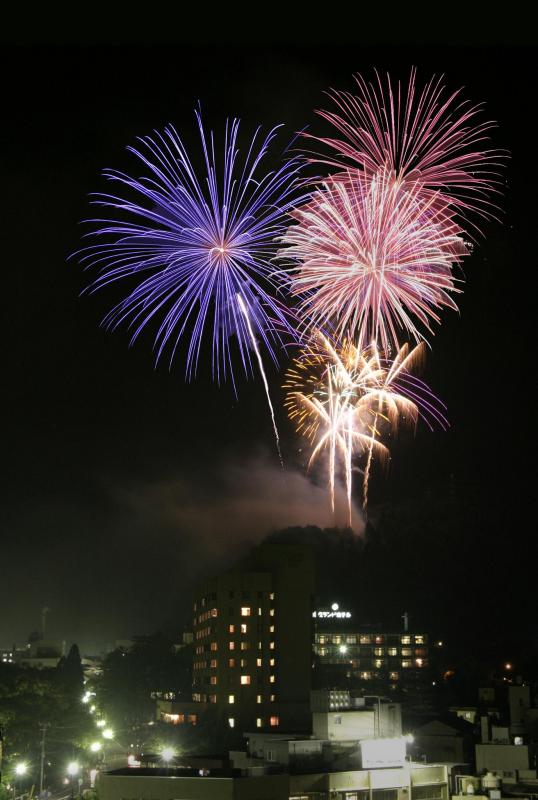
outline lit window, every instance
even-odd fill
[[[274,616],[275,612],[275,609],[273,608],[271,608],[269,614],[270,612],[270,616]]]
[[[243,685],[250,685],[251,680],[249,675],[241,675],[240,682]]]
[[[338,645],[341,643],[341,636],[339,635],[334,635],[332,638],[332,643]]]
[[[217,668],[217,661],[216,659],[212,659],[210,662],[210,668],[214,669]]]
[[[384,648],[377,647],[375,648],[374,649],[374,655],[379,656],[383,656],[384,654]]]
[[[257,704],[261,704],[263,702],[262,695],[258,694],[256,698],[256,700]]]
[[[409,657],[409,656],[413,655],[413,650],[410,648],[402,648],[401,653],[402,656]]]
[[[250,646],[249,643],[250,642],[241,642],[240,647],[241,650],[248,650]]]
[[[380,659],[376,659],[374,662],[374,666],[377,668],[379,668],[383,667],[384,663],[384,660]]]
[[[272,694],[270,696],[270,702],[275,702],[276,698],[276,695]]]
[[[415,637],[415,643],[418,644],[424,644],[424,636],[422,635],[418,635],[416,636]]]
[[[241,627],[241,632],[242,634],[246,634],[247,632],[247,625],[245,624],[241,624],[240,629]]]
[[[257,718],[256,721],[256,727],[261,728],[263,725],[262,718]]]
[[[275,599],[275,595],[274,593],[270,593],[269,598],[270,600],[274,600]]]
[[[256,663],[257,667],[262,667],[262,660],[261,658],[257,658],[257,662]]]
[[[271,667],[275,665],[275,659],[273,658],[271,658],[269,663]]]
[[[188,723],[194,725],[198,724],[197,723],[197,714],[189,714],[188,717]]]
[[[211,676],[210,679],[210,684],[212,685],[216,685],[217,683],[217,677],[215,676]]]
[[[402,660],[401,664],[403,668],[408,668],[412,667],[412,661],[410,660]]]
[[[270,719],[270,725],[271,727],[275,727],[279,725],[279,717],[277,716],[271,716]]]
[[[230,624],[229,627],[229,633],[235,633],[235,626],[234,624]]]
[[[232,641],[230,641],[229,644],[229,650],[234,650],[235,648],[235,643]]]
[[[397,672],[390,672],[389,674],[389,678],[392,680],[398,680],[399,678],[399,673]]]
[[[258,650],[261,650],[262,648],[262,643],[260,640],[258,643]]]
[[[251,615],[251,608],[249,607],[241,607],[241,616],[245,617]]]
[[[260,607],[258,607],[258,616],[261,616],[262,614],[262,608]]]
[[[389,656],[397,656],[398,654],[398,649],[395,647],[392,647],[388,648],[387,652]]]
[[[347,644],[356,644],[357,642],[357,637],[354,635],[350,635],[346,637],[346,640]]]
[[[359,638],[360,644],[371,644],[371,636],[369,635],[361,635]]]
[[[270,675],[269,680],[270,683],[274,683],[275,681],[275,675]]]
[[[271,625],[269,629],[270,634],[275,632],[275,626],[273,625]]]
[[[417,667],[422,667],[424,662],[422,658],[416,658],[415,661]]]
[[[273,641],[272,640],[269,644],[269,649],[274,650],[275,648],[275,642]]]
[[[320,635],[319,637],[318,635],[318,643],[321,644],[325,644],[325,636]]]
[[[230,704],[234,704],[235,700],[235,696],[232,694],[231,693],[228,697],[228,703]]]
[[[246,659],[242,659],[244,658],[240,659],[240,667],[242,668],[246,666]]]
[[[385,638],[381,635],[376,635],[375,638],[376,645],[377,644],[383,643],[384,639]]]
[[[407,635],[403,635],[402,637],[401,635],[401,643],[404,644],[410,644],[411,642],[411,636]]]
[[[228,663],[230,668],[234,668],[235,666],[235,660],[234,658],[230,658]]]
[[[217,651],[218,648],[217,643],[218,642],[212,642],[210,647],[211,651]]]
[[[211,694],[210,696],[209,694],[209,702],[211,703],[215,703],[217,702],[217,698],[215,694]]]
[[[228,718],[228,723],[230,728],[234,728],[235,724],[235,719],[233,718]]]
[[[217,617],[218,615],[218,610],[215,608],[214,607],[211,611],[211,616],[213,617]]]

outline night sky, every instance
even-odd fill
[[[530,594],[527,571],[534,540],[534,408],[533,378],[536,289],[535,240],[536,131],[528,119],[532,113],[534,53],[522,47],[244,47],[18,47],[4,52],[2,151],[4,343],[3,483],[0,600],[0,646],[22,640],[39,627],[41,606],[50,606],[49,636],[79,642],[84,650],[96,650],[120,637],[181,625],[192,580],[224,562],[277,526],[330,523],[323,489],[304,478],[304,452],[281,408],[282,373],[269,373],[288,472],[280,473],[261,381],[240,379],[238,401],[229,386],[213,385],[209,360],[201,363],[197,382],[185,385],[181,360],[169,372],[166,360],[155,369],[148,335],[129,350],[127,331],[103,332],[98,323],[121,293],[116,289],[80,298],[88,279],[68,256],[80,245],[81,219],[88,215],[88,193],[104,188],[103,167],[132,168],[134,161],[124,149],[137,137],[172,122],[188,145],[197,146],[193,109],[200,99],[206,124],[221,132],[226,116],[240,116],[244,133],[283,122],[282,142],[307,125],[315,132],[321,125],[312,110],[326,104],[323,93],[327,88],[353,89],[352,73],[385,68],[404,79],[415,64],[422,80],[442,71],[450,88],[465,86],[465,97],[486,103],[486,115],[498,122],[493,145],[510,150],[501,222],[490,222],[465,265],[465,292],[458,301],[462,313],[446,312],[427,361],[426,378],[447,404],[452,427],[449,433],[420,431],[415,442],[404,440],[395,448],[389,476],[374,474],[372,508],[414,499],[442,487],[472,495],[480,516],[498,521],[492,532],[492,583],[512,583],[517,613],[528,613]],[[508,552],[511,568],[503,574]]]

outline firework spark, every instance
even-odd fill
[[[351,338],[360,350],[375,340],[386,353],[399,348],[401,339],[414,338],[417,342],[426,337],[419,325],[432,334],[431,321],[440,322],[439,310],[443,307],[457,308],[451,294],[458,291],[452,269],[468,251],[450,208],[435,195],[423,200],[419,188],[410,185],[405,189],[393,183],[385,169],[372,176],[357,172],[350,181],[329,179],[303,206],[289,212],[297,224],[291,224],[281,241],[287,246],[280,251],[280,256],[292,260],[289,269],[292,293],[300,296],[299,307],[308,327],[325,329],[332,324],[339,339]]]
[[[362,456],[366,461],[363,477],[363,507],[367,506],[369,474],[373,457],[388,458],[388,449],[380,439],[386,435],[394,434],[401,423],[415,427],[420,416],[432,430],[435,425],[445,429],[448,425],[443,406],[423,381],[413,374],[423,358],[424,344],[417,345],[411,351],[406,343],[392,360],[387,360],[374,344],[362,351],[349,340],[340,345],[334,345],[325,335],[318,333],[309,346],[302,350],[287,372],[284,387],[286,391],[285,407],[296,428],[312,445],[309,468],[325,449],[329,451],[329,483],[331,506],[334,512],[335,490],[338,473],[344,474],[350,525],[353,463]]]
[[[104,325],[113,329],[126,322],[132,331],[132,343],[149,324],[156,324],[155,347],[157,361],[167,348],[172,363],[182,336],[189,337],[185,373],[189,379],[195,375],[203,337],[208,333],[212,341],[213,374],[219,382],[233,376],[230,339],[235,336],[244,371],[251,374],[254,334],[276,364],[280,348],[295,336],[290,313],[278,294],[284,288],[270,263],[275,251],[275,239],[285,230],[285,214],[300,195],[299,161],[291,158],[272,171],[264,171],[262,163],[276,134],[276,127],[263,137],[258,127],[242,159],[238,159],[238,119],[226,124],[221,163],[216,154],[213,133],[205,134],[200,114],[196,114],[203,155],[203,173],[198,177],[183,143],[173,127],[140,139],[140,148],[128,148],[141,161],[146,175],[136,178],[114,170],[105,170],[106,179],[120,186],[120,194],[96,194],[93,203],[110,210],[111,219],[93,219],[95,243],[78,253],[83,266],[99,268],[99,274],[88,290],[92,292],[120,281],[131,281],[128,295],[105,316]],[[245,312],[238,305],[241,296]]]
[[[483,105],[472,105],[461,97],[461,89],[450,93],[445,88],[442,77],[435,76],[420,90],[416,85],[416,69],[412,68],[406,88],[386,75],[386,83],[376,71],[376,81],[368,82],[360,75],[356,75],[357,94],[332,90],[329,95],[337,106],[337,111],[320,110],[316,112],[334,126],[341,137],[320,137],[304,134],[330,147],[335,155],[324,157],[317,154],[313,160],[339,167],[353,166],[372,174],[385,167],[392,171],[394,178],[402,184],[419,182],[424,197],[437,192],[461,212],[474,211],[484,217],[493,216],[496,208],[488,199],[490,192],[498,192],[499,172],[507,155],[498,150],[488,149],[489,131],[496,125],[491,121],[476,121]]]

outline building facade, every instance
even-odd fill
[[[230,727],[239,729],[291,727],[303,725],[309,718],[309,699],[311,680],[311,602],[314,586],[314,570],[311,549],[300,545],[262,544],[233,569],[204,583],[195,596],[193,627],[194,634],[193,701],[201,706],[215,706],[225,714]]]
[[[314,653],[322,675],[330,675],[336,682],[340,676],[343,686],[351,679],[367,688],[374,683],[381,684],[388,690],[423,684],[428,678],[429,657],[427,636],[424,632],[410,631],[384,631],[380,629],[362,628],[354,623],[351,612],[341,611],[336,603],[330,609],[314,611]]]

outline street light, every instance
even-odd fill
[[[113,739],[114,734],[111,728],[105,728],[102,733],[103,738],[109,740]]]
[[[170,762],[175,758],[176,754],[173,749],[169,747],[165,747],[161,752],[161,759],[165,762],[167,770],[167,774],[169,774]]]
[[[67,773],[69,777],[70,788],[71,800],[73,800],[74,795],[73,786],[73,780],[78,773],[80,768],[78,763],[73,761],[67,765]]]
[[[92,752],[96,753],[100,751],[102,747],[101,743],[97,741],[96,741],[92,743],[91,742],[90,749]]]
[[[96,721],[96,726],[100,728],[102,728],[106,726],[106,720],[102,719],[100,719]]]
[[[163,749],[161,753],[161,757],[165,762],[169,762],[174,759],[176,754],[174,750],[168,747]]]
[[[15,774],[20,777],[26,774],[28,768],[26,763],[24,762],[20,762],[16,764],[15,769]]]

